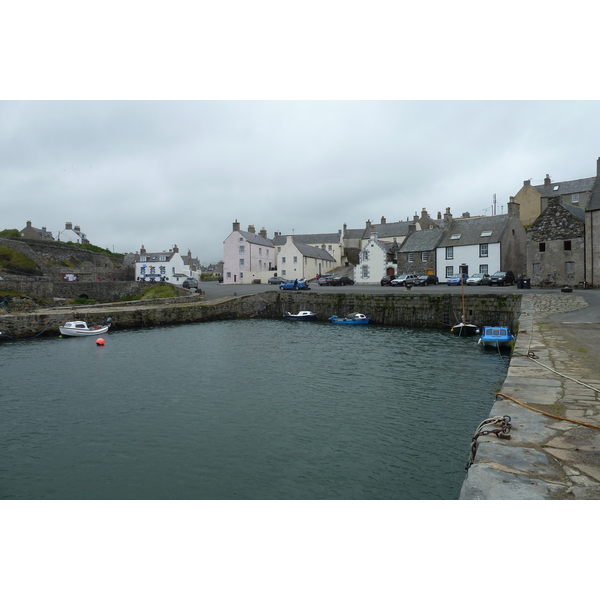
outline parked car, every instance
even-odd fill
[[[414,284],[414,281],[419,277],[415,274],[404,274],[392,280],[391,283],[392,286],[405,286],[407,281],[408,281]]]
[[[333,278],[333,276],[329,275],[323,275],[318,279],[318,283],[320,286],[329,285],[330,285]]]
[[[308,282],[304,281],[296,280],[287,280],[279,286],[280,290],[306,290],[310,289],[308,285]]]
[[[439,282],[438,278],[434,275],[423,275],[418,277],[413,281],[414,285],[420,286],[437,285]]]
[[[381,286],[390,285],[391,285],[392,280],[396,277],[393,275],[387,275],[383,277],[380,282],[381,284]]]
[[[274,284],[278,285],[287,281],[288,280],[282,277],[272,277],[268,279],[268,283],[270,284]]]
[[[183,281],[182,286],[182,287],[187,289],[194,288],[198,288],[198,280],[194,278],[190,277],[188,277]]]
[[[338,286],[353,285],[354,281],[351,279],[345,276],[340,276],[342,277],[334,277],[329,284],[329,285],[334,286]]]
[[[457,273],[459,274],[454,274],[450,277],[448,277],[446,281],[447,285],[461,285],[461,282],[466,280],[469,276],[465,273]]]
[[[496,271],[490,278],[489,285],[497,284],[498,285],[513,285],[515,282],[515,274],[511,271]]]
[[[477,273],[468,277],[465,281],[466,285],[480,285],[489,284],[490,276],[486,273]]]

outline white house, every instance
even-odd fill
[[[483,217],[473,217],[453,219],[448,208],[444,217],[444,233],[438,243],[436,250],[436,274],[441,282],[445,282],[451,275],[461,272],[469,274],[478,273],[493,273],[500,270],[505,271],[512,270],[516,276],[524,272],[526,261],[526,232],[519,218],[519,205],[513,202],[508,202],[508,214]]]
[[[145,281],[166,281],[176,284],[180,284],[188,277],[200,278],[201,272],[194,266],[198,259],[192,259],[190,250],[186,257],[180,256],[178,247],[175,245],[172,250],[159,252],[148,252],[143,245],[139,252],[139,258],[135,264],[135,274],[136,280]]]
[[[277,271],[280,276],[289,279],[311,279],[315,278],[317,274],[321,274],[332,270],[335,266],[335,260],[327,251],[319,248],[298,242],[295,236],[289,235],[286,238],[286,243],[277,247]]]
[[[377,228],[373,225],[370,237],[368,242],[359,253],[360,263],[354,268],[354,279],[356,284],[368,284],[379,283],[382,277],[387,274],[391,275],[395,275],[395,265],[393,262],[393,256],[398,246],[397,244],[380,242],[378,238]]]
[[[73,227],[72,222],[66,222],[65,229],[57,234],[57,241],[65,242],[82,243],[90,243],[85,233],[82,232],[79,226]]]
[[[333,266],[328,267],[332,269],[342,264],[343,252],[342,230],[335,233],[313,234],[295,234],[292,236],[295,243],[308,246],[325,251],[328,255],[332,257],[334,262]],[[276,233],[272,240],[279,256],[282,247],[288,243],[288,235],[283,235],[280,233]]]
[[[233,232],[224,240],[223,267],[223,284],[249,284],[259,280],[265,282],[273,275],[276,267],[276,253],[272,242],[267,238],[266,229],[262,229],[260,234],[256,234],[254,226],[249,226],[247,231],[242,231],[238,222],[233,222]]]

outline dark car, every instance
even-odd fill
[[[381,284],[381,286],[390,285],[391,285],[392,280],[396,277],[393,275],[387,275],[383,277],[380,282]]]
[[[351,285],[355,284],[353,280],[345,276],[341,276],[343,277],[334,277],[331,281],[329,285],[336,286],[340,286]]]
[[[287,281],[288,280],[282,277],[279,277],[275,276],[277,277],[272,277],[268,279],[268,283],[270,284],[274,284],[278,285]]]
[[[507,285],[513,285],[515,282],[515,274],[511,271],[498,271],[491,275],[489,282],[489,286],[490,285],[496,284],[500,286]]]
[[[435,275],[421,275],[417,279],[413,281],[413,285],[421,286],[436,285],[440,282]]]
[[[182,286],[184,288],[190,289],[191,288],[198,288],[198,280],[194,278],[190,277],[188,277],[183,281]]]

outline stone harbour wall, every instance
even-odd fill
[[[199,295],[188,299],[142,301],[100,305],[71,307],[67,306],[21,314],[7,314],[0,316],[0,329],[6,337],[20,338],[58,333],[59,326],[66,320],[83,320],[94,326],[108,317],[112,318],[114,329],[160,326],[218,320],[256,318],[282,318],[286,312],[296,313],[300,310],[311,310],[316,312],[320,321],[325,321],[332,315],[343,315],[353,312],[364,312],[378,324],[396,326],[446,328],[459,322],[461,311],[461,296],[439,293],[411,295],[329,294],[272,291],[253,295],[230,297],[207,302]],[[517,325],[520,308],[521,296],[514,294],[469,295],[468,321],[480,325],[506,325],[514,329]]]

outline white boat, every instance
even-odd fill
[[[292,320],[309,321],[316,320],[317,316],[315,312],[303,310],[298,312],[297,314],[293,314],[288,312],[283,316],[286,318]]]
[[[451,328],[451,332],[455,333],[460,336],[463,335],[473,335],[481,333],[479,327],[473,324],[467,322],[466,316],[465,301],[464,284],[465,280],[463,275],[461,273],[462,299],[462,310],[461,319],[460,323],[456,324]]]
[[[110,327],[112,319],[110,317],[100,325],[93,327],[89,327],[85,321],[73,321],[67,322],[62,326],[59,327],[61,335],[78,337],[91,336],[97,336],[106,333]]]

